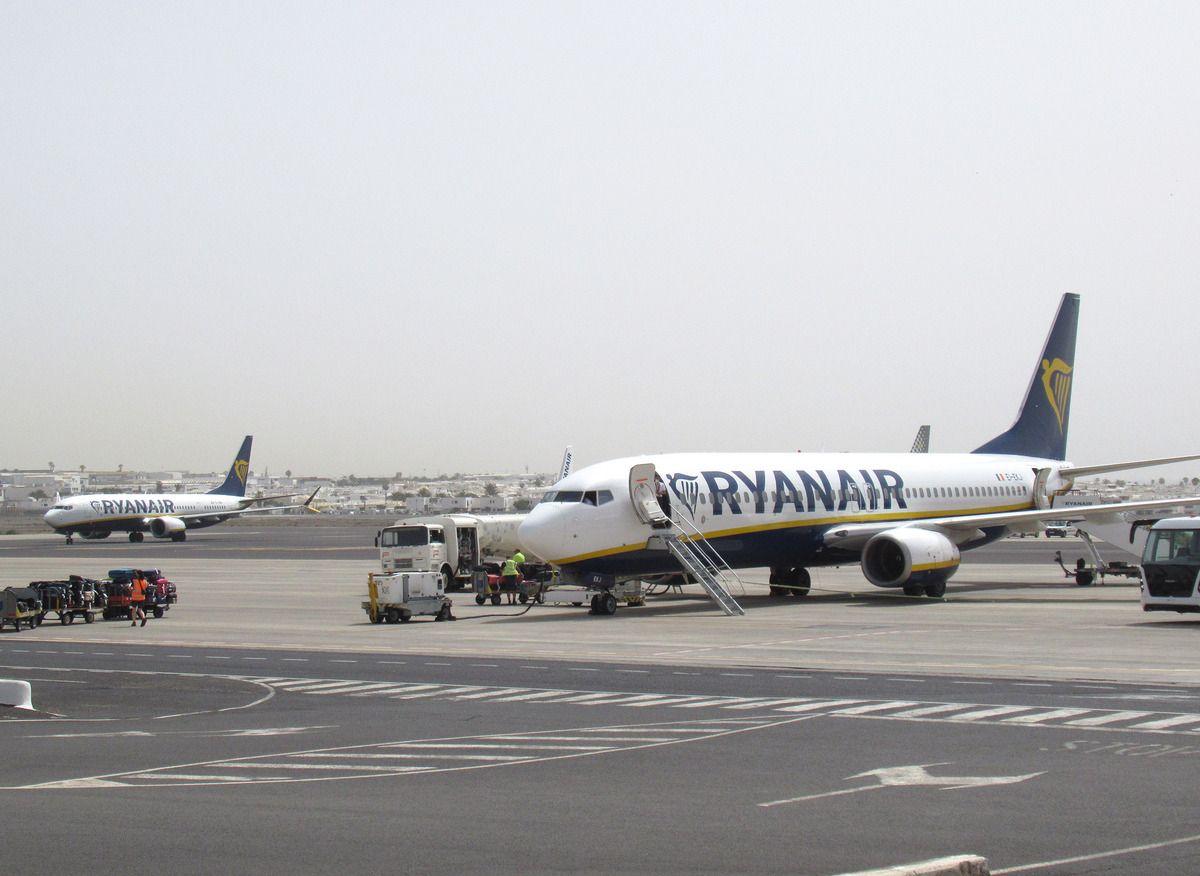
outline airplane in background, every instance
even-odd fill
[[[1068,293],[1063,298],[1014,425],[969,453],[680,453],[622,458],[584,467],[555,484],[519,527],[521,547],[558,568],[562,580],[609,591],[621,581],[689,571],[721,603],[719,568],[769,567],[772,596],[809,593],[811,567],[860,564],[867,581],[882,588],[901,588],[907,595],[941,597],[960,563],[961,552],[990,543],[1013,531],[1036,529],[1039,521],[1063,517],[1063,510],[1051,507],[1053,498],[1068,491],[1077,477],[1198,459],[1200,454],[1080,467],[1065,460],[1080,296]],[[1118,503],[1071,509],[1072,518],[1113,519],[1116,514],[1195,503],[1195,498]],[[616,611],[614,598],[592,604],[601,613]]]
[[[283,506],[253,507],[270,500],[289,498],[294,494],[249,498],[245,494],[253,436],[246,435],[223,484],[206,493],[142,493],[96,494],[60,497],[44,517],[45,522],[57,532],[64,534],[69,545],[76,533],[86,539],[102,539],[117,531],[128,532],[130,542],[141,542],[147,531],[157,538],[181,541],[186,539],[187,530],[211,526],[235,516],[295,508],[310,508],[317,489],[303,503]]]

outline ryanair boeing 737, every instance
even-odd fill
[[[244,497],[253,437],[247,434],[223,484],[206,493],[184,493],[152,494],[138,493],[77,495],[60,498],[44,517],[45,522],[59,533],[65,534],[67,543],[71,543],[76,532],[86,539],[103,539],[115,531],[128,532],[130,542],[142,542],[146,530],[158,538],[184,541],[188,530],[208,527],[238,515],[310,506],[316,491],[301,505],[252,507],[269,500],[290,497],[286,495],[254,498]]]
[[[616,610],[610,589],[620,581],[686,571],[702,583],[730,614],[741,611],[719,584],[718,567],[770,567],[771,595],[807,595],[811,584],[807,568],[858,563],[872,585],[940,598],[960,562],[960,553],[1064,514],[1050,505],[1080,477],[1200,458],[1200,454],[1081,467],[1066,460],[1079,296],[1065,294],[1014,425],[969,453],[681,453],[618,459],[582,468],[559,481],[530,513],[518,532],[523,548],[557,567],[564,582],[586,584],[606,592],[592,602],[602,614]],[[1112,518],[1117,512],[1170,507],[1198,501],[1174,499],[1100,505],[1071,509],[1072,518]]]

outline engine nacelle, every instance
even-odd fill
[[[861,561],[864,575],[874,585],[887,588],[930,585],[944,587],[945,582],[956,572],[960,562],[959,548],[945,536],[935,531],[906,527],[884,531],[872,537],[865,545]]]
[[[169,516],[160,516],[152,519],[149,525],[150,531],[156,538],[172,538],[186,530],[186,522],[181,518]]]

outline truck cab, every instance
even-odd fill
[[[1141,567],[1142,577],[1141,598],[1143,611],[1200,612],[1200,597],[1197,593],[1197,583],[1200,578],[1200,518],[1183,517],[1160,520],[1151,527],[1142,556]]]
[[[387,527],[378,533],[377,542],[380,552],[381,569],[384,574],[422,570],[440,570],[448,564],[444,526],[431,524],[413,524]]]

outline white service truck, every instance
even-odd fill
[[[449,591],[461,587],[471,588],[475,568],[483,566],[496,573],[503,561],[519,549],[517,537],[519,525],[525,518],[524,514],[493,515],[451,514],[403,519],[379,531],[376,538],[382,574],[423,571],[436,572],[441,576],[444,590]]]

